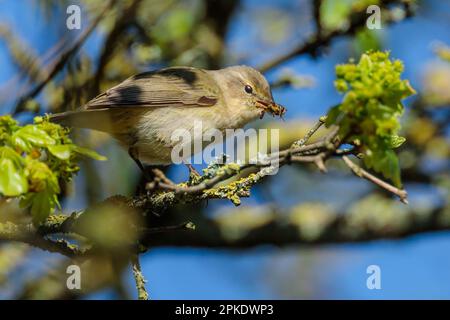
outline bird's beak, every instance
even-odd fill
[[[256,100],[257,104],[257,107],[262,109],[261,115],[261,119],[263,117],[265,112],[267,112],[273,115],[274,116],[280,116],[278,117],[282,118],[286,111],[286,108],[276,103],[272,100],[262,99],[258,99]]]

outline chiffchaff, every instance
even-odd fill
[[[174,146],[171,136],[173,131],[181,128],[192,132],[195,121],[201,121],[203,131],[210,129],[226,130],[240,128],[258,117],[262,118],[265,112],[282,116],[286,109],[274,102],[268,82],[260,72],[247,66],[235,66],[217,70],[206,70],[189,67],[174,67],[135,75],[91,100],[79,110],[52,115],[50,120],[68,126],[88,128],[109,133],[128,149],[130,155],[142,169],[141,161],[150,165],[171,164],[171,152]]]

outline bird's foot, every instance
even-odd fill
[[[197,181],[201,176],[199,172],[190,164],[186,164],[189,170],[189,184],[193,184],[195,185]]]
[[[188,166],[189,172],[189,176],[199,177],[201,176],[197,170],[190,164],[186,164],[187,168]]]
[[[155,168],[151,169],[151,170],[154,176],[154,181],[162,182],[162,183],[170,185],[175,185],[175,183],[171,180],[164,174],[162,170]]]

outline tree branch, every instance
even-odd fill
[[[145,283],[146,281],[142,273],[138,255],[134,255],[131,259],[131,262],[133,274],[135,281],[138,294],[138,300],[148,300],[149,296],[147,291],[145,287]]]
[[[13,114],[17,114],[24,111],[25,102],[28,100],[33,98],[38,95],[43,88],[51,81],[58,72],[62,70],[71,57],[75,54],[90,35],[95,29],[106,13],[112,8],[116,1],[117,0],[110,0],[108,4],[104,8],[98,16],[94,19],[90,25],[71,46],[61,53],[57,61],[54,62],[47,74],[35,87],[18,99],[18,103],[17,103]]]
[[[407,213],[399,214],[398,210],[393,210],[382,216],[361,211],[357,212],[341,212],[322,214],[318,212],[302,213],[305,219],[295,219],[295,214],[282,212],[271,212],[268,216],[266,223],[254,226],[246,226],[240,223],[239,215],[235,215],[233,219],[237,223],[233,226],[228,226],[219,220],[200,217],[196,218],[197,232],[161,234],[156,237],[150,235],[142,240],[145,246],[154,247],[166,246],[219,248],[226,249],[243,249],[267,245],[272,245],[281,247],[290,246],[311,246],[350,243],[356,243],[387,239],[398,239],[426,232],[450,231],[450,207],[447,205],[436,208],[426,214],[409,209]],[[261,219],[261,215],[255,215],[255,220]]]
[[[45,251],[59,253],[70,258],[78,257],[84,255],[87,251],[79,249],[76,245],[71,244],[64,240],[58,240],[54,241],[46,238],[46,237],[39,234],[31,224],[23,225],[18,225],[11,222],[6,222],[4,223],[0,223],[0,240],[13,241],[21,242],[41,249]]]
[[[264,161],[253,164],[222,164],[214,163],[205,168],[203,176],[191,177],[189,181],[177,185],[159,181],[153,188],[151,193],[133,197],[115,196],[109,198],[102,203],[109,203],[115,206],[123,206],[140,212],[144,215],[148,212],[161,213],[168,208],[178,203],[194,203],[210,199],[229,199],[234,205],[240,205],[240,197],[250,197],[250,188],[272,172],[275,165],[280,167],[292,163],[311,163],[316,165],[321,172],[326,172],[325,161],[333,156],[340,156],[356,175],[366,179],[379,186],[399,196],[402,201],[406,202],[406,192],[395,187],[370,174],[352,162],[344,153],[340,155],[336,153],[341,143],[338,133],[339,128],[333,125],[327,134],[320,140],[311,144],[307,144],[312,135],[323,125],[326,117],[321,117],[307,134],[287,149],[271,154],[267,157],[270,161]],[[53,252],[59,252],[68,256],[77,256],[86,255],[86,251],[81,250],[63,240],[55,242],[46,239],[47,236],[57,234],[70,234],[85,237],[83,230],[77,227],[78,219],[84,215],[81,213],[74,213],[70,216],[58,215],[52,215],[37,230],[31,225],[16,225],[9,223],[0,226],[0,240],[7,240],[20,241]],[[144,228],[140,233],[144,239],[151,239],[150,243],[145,244],[145,249],[153,245],[153,241],[161,236],[154,237],[154,233],[163,234],[167,231],[193,229],[194,225],[190,223],[183,223],[179,225]],[[187,236],[188,233],[182,233],[182,237],[194,238],[202,234],[197,232],[191,232],[194,236]],[[218,184],[233,177],[234,180],[222,185]],[[208,222],[208,228],[214,228],[214,222]],[[284,233],[280,233],[281,237],[280,241],[286,241]],[[338,236],[335,241],[340,241]],[[90,248],[89,253],[94,251]],[[340,220],[336,216],[335,220]],[[171,232],[171,236],[175,235]]]
[[[290,51],[283,54],[261,65],[258,69],[263,73],[264,73],[286,61],[303,54],[309,54],[313,56],[316,56],[320,48],[327,46],[337,37],[347,35],[352,35],[361,27],[365,25],[367,17],[365,10],[361,12],[353,13],[350,18],[350,22],[348,27],[344,29],[340,29],[325,33],[319,27],[314,34],[305,42],[299,45]],[[384,0],[380,2],[380,6],[385,7],[391,3],[400,2],[393,0]],[[382,16],[386,18],[384,22],[388,23],[395,22],[395,18],[387,15]],[[319,14],[316,11],[315,15]],[[405,5],[407,10],[409,8]]]
[[[407,191],[397,188],[390,184],[376,177],[363,169],[351,161],[345,154],[342,158],[344,162],[352,171],[356,176],[361,177],[368,180],[386,190],[398,196],[403,203],[408,204],[407,197]]]

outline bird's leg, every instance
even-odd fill
[[[163,182],[167,184],[174,185],[174,183],[168,178],[165,175],[157,166],[150,166],[150,171],[152,174],[150,175],[149,173],[141,162],[138,157],[138,153],[136,149],[136,148],[131,147],[127,150],[130,156],[135,162],[142,172],[147,182],[153,182],[156,186],[159,182]]]
[[[158,168],[151,168],[151,170],[155,177],[155,179],[159,179],[159,181],[163,182],[170,185],[175,185],[175,183],[168,178],[164,173],[163,171]]]
[[[185,163],[185,164],[189,170],[189,174],[188,185],[195,185],[199,183],[201,179],[201,175],[198,172],[191,164]]]
[[[189,170],[189,175],[195,177],[199,177],[201,176],[198,172],[192,165],[192,164],[185,163],[185,164]]]
[[[131,158],[132,158],[139,168],[147,181],[151,181],[154,180],[154,177],[151,177],[145,169],[144,165],[141,162],[138,157],[138,153],[136,148],[132,147],[131,146],[128,150],[128,153]]]
[[[290,149],[289,148],[285,157],[285,160],[288,165],[291,165],[292,163],[292,146]]]

